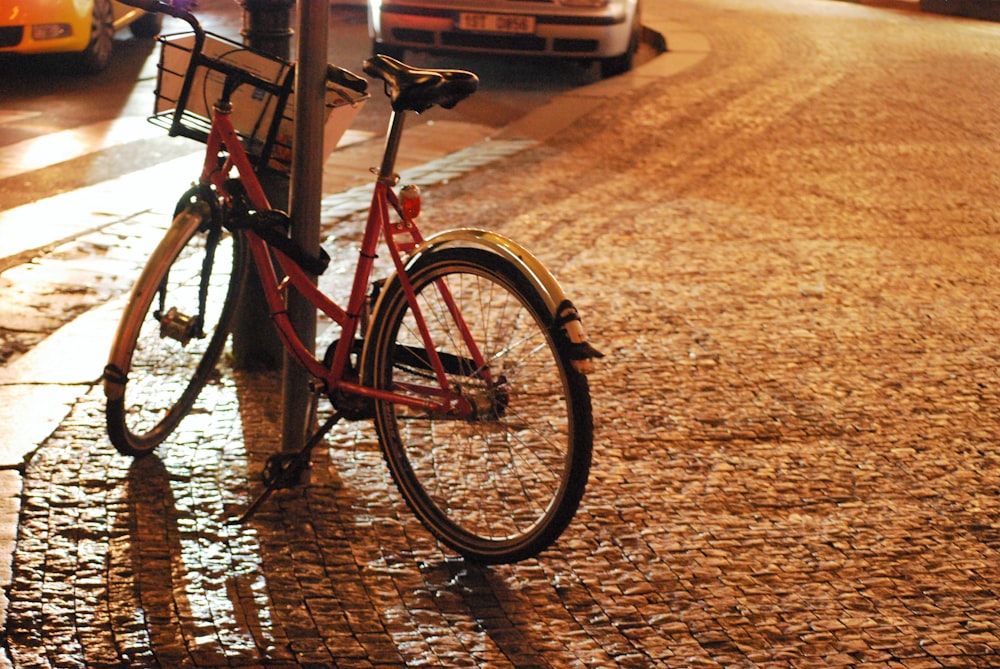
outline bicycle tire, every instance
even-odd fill
[[[571,365],[561,331],[553,329],[553,317],[530,279],[511,262],[487,250],[461,247],[438,250],[419,259],[407,274],[417,296],[417,304],[437,350],[447,361],[449,381],[483,409],[477,418],[459,419],[427,414],[389,401],[375,401],[375,424],[381,447],[395,483],[415,515],[444,544],[470,560],[485,563],[510,563],[533,557],[551,545],[570,524],[584,493],[591,464],[593,440],[592,408],[587,378]],[[378,389],[401,389],[405,383],[425,383],[433,378],[406,294],[398,277],[387,283],[377,304],[363,358],[364,378]],[[446,283],[496,382],[490,388],[475,370],[457,327],[437,289],[439,280]]]
[[[121,319],[105,373],[106,421],[109,438],[119,453],[136,457],[150,453],[172,432],[192,408],[199,394],[212,375],[226,343],[235,310],[245,279],[248,256],[243,237],[231,235],[211,220],[207,205],[197,202],[181,209],[164,238],[154,251],[134,287]],[[198,320],[202,278],[207,270],[210,279],[206,284],[204,324],[186,343],[182,341],[192,330],[190,319]],[[206,258],[210,235],[219,235],[213,259]],[[172,319],[162,320],[172,309],[177,309]]]

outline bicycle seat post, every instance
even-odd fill
[[[386,140],[382,163],[378,175],[378,180],[390,186],[394,186],[399,177],[395,173],[395,165],[401,141],[405,116],[405,111],[393,111],[390,116],[389,129]]]

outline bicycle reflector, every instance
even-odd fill
[[[414,219],[420,214],[421,208],[421,196],[419,186],[412,184],[408,184],[401,189],[399,194],[400,208],[405,219]]]

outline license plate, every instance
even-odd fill
[[[533,33],[535,28],[535,18],[531,16],[500,14],[472,13],[459,13],[458,29],[468,31],[506,33]]]

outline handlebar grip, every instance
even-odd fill
[[[327,72],[327,80],[332,83],[342,86],[361,94],[367,93],[368,81],[347,70],[328,63]]]

